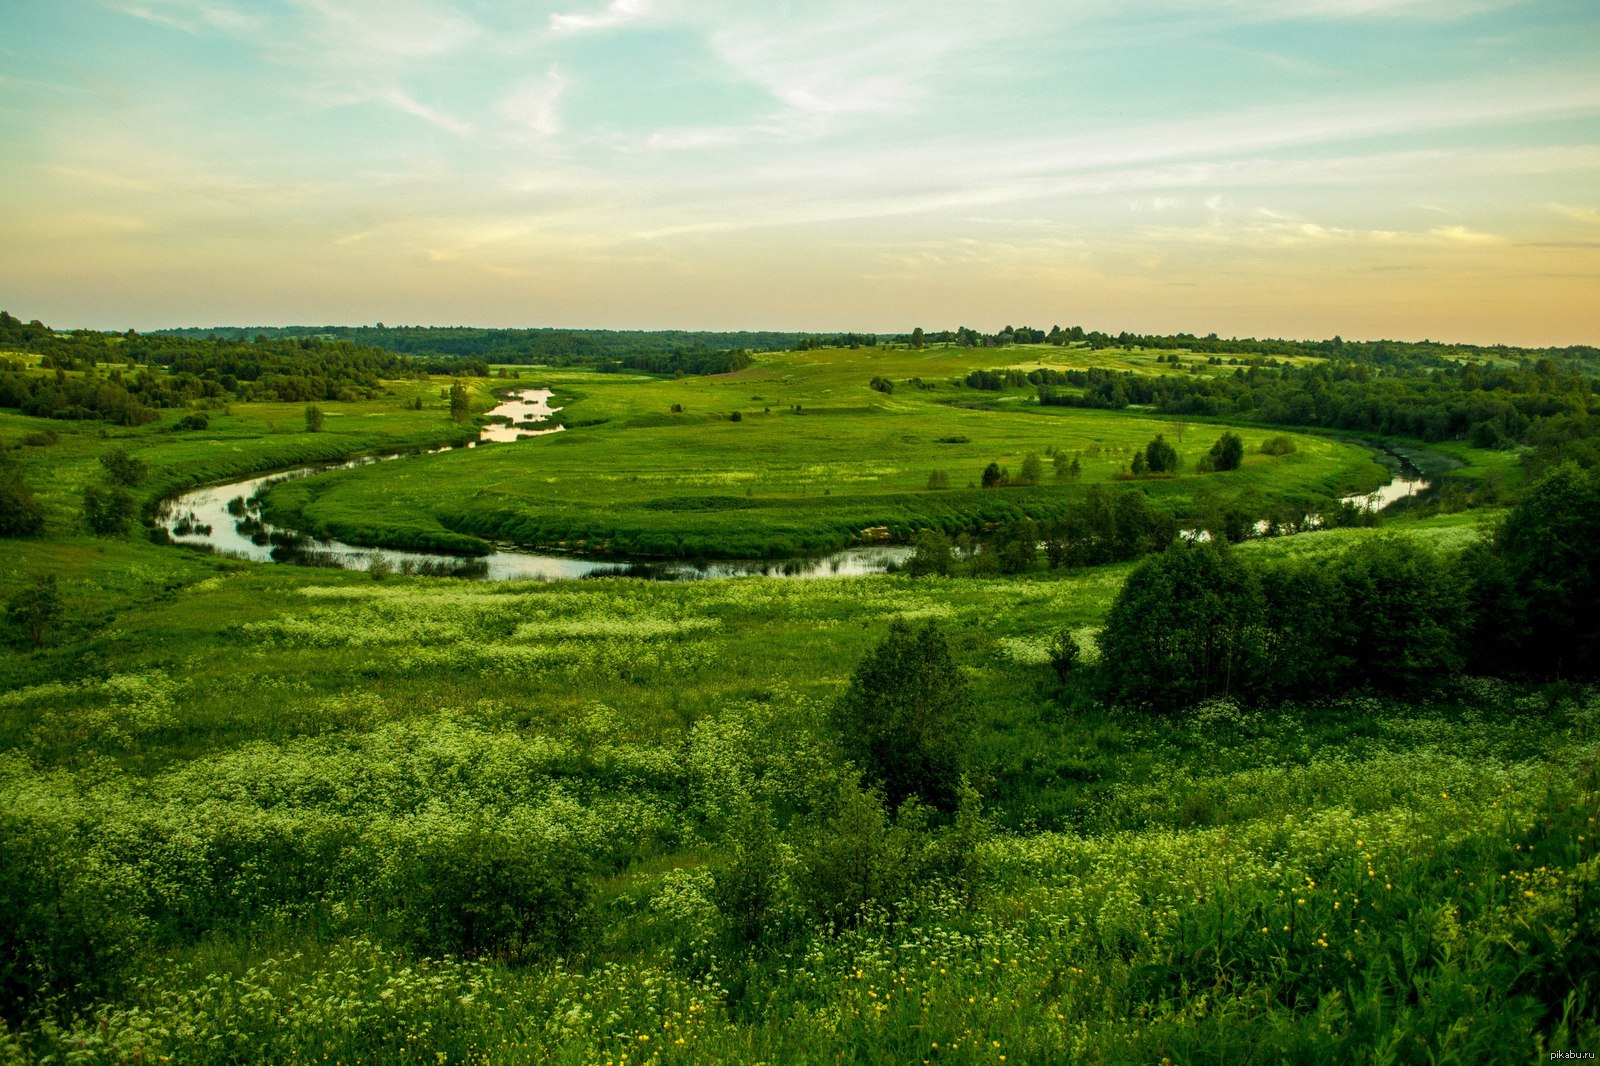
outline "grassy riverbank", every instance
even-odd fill
[[[569,432],[538,439],[428,457],[395,469],[345,471],[274,488],[268,514],[283,524],[360,544],[423,548],[452,533],[537,547],[644,556],[760,557],[844,547],[878,526],[900,539],[923,527],[955,532],[1022,517],[1054,518],[1090,485],[1111,483],[1127,473],[1133,453],[1162,433],[1178,448],[1180,474],[1136,482],[1158,503],[1186,516],[1217,505],[1304,512],[1386,478],[1368,449],[1296,433],[1292,455],[1261,455],[1259,446],[1279,430],[1241,429],[1247,457],[1241,470],[1201,475],[1197,465],[1225,428],[1138,413],[1038,406],[1030,389],[993,393],[957,384],[968,371],[1029,359],[1018,367],[1038,367],[1038,352],[941,349],[932,352],[831,350],[764,355],[755,367],[734,374],[678,380],[548,371],[536,380],[561,389]],[[1028,454],[1041,457],[1039,483],[980,489],[982,471],[993,461],[1019,479]],[[1062,366],[1080,366],[1092,353],[1068,350],[1052,357]],[[896,382],[889,395],[868,387],[874,375]],[[1060,475],[1051,459],[1063,455]]]

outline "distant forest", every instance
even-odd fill
[[[974,370],[963,383],[982,392],[1035,387],[1041,404],[1109,408],[1146,405],[1162,413],[1375,432],[1439,441],[1457,439],[1492,448],[1527,447],[1536,468],[1571,459],[1585,466],[1600,466],[1600,349],[1584,346],[1544,349],[1396,341],[1299,341],[1100,333],[1076,327],[1044,330],[1009,326],[990,334],[969,329],[904,335],[464,328],[460,327],[215,327],[118,334],[84,330],[62,332],[0,312],[0,349],[38,353],[54,377],[26,373],[0,356],[0,405],[55,419],[99,418],[130,425],[152,421],[158,409],[227,400],[332,401],[375,395],[382,380],[431,373],[486,377],[491,363],[556,365],[660,374],[717,374],[749,367],[753,351],[839,347],[872,348],[888,343],[916,348],[944,344],[979,348],[1013,344],[1161,350],[1169,371],[1159,376],[1109,370]],[[1179,349],[1205,357],[1205,366],[1174,354]],[[1232,375],[1205,372],[1217,364],[1234,366]],[[1301,355],[1322,360],[1306,366],[1287,361]]]

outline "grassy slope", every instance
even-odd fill
[[[558,390],[575,430],[535,440],[421,458],[398,469],[341,472],[278,487],[271,495],[272,514],[296,527],[361,543],[405,548],[418,524],[526,545],[645,555],[774,556],[850,544],[867,527],[886,525],[897,536],[932,526],[952,530],[1020,516],[1049,517],[1088,484],[1109,482],[1158,432],[1175,441],[1188,471],[1219,436],[1219,428],[1117,412],[1038,407],[1030,389],[988,394],[951,385],[971,368],[1013,365],[1093,365],[1137,368],[1135,355],[1072,351],[938,349],[927,352],[816,351],[770,355],[746,371],[716,377],[673,380],[553,372],[540,379]],[[1365,449],[1300,434],[1297,453],[1280,459],[1258,454],[1255,448],[1275,431],[1244,429],[1247,461],[1239,472],[1141,481],[1151,496],[1191,512],[1203,498],[1314,502],[1378,482],[1384,475]],[[1047,462],[1044,484],[989,492],[975,487],[985,466],[993,460],[1018,474],[1025,454],[1053,447],[1083,456],[1080,482],[1058,483]],[[870,390],[866,381],[878,373],[900,384],[891,396]],[[949,490],[926,488],[934,470],[948,474]],[[904,384],[911,377],[936,384],[931,391]]]
[[[1409,707],[1356,699],[1276,716],[1215,709],[1186,724],[1064,712],[1054,700],[1046,641],[1063,627],[1086,638],[1100,623],[1127,568],[1002,580],[876,578],[654,585],[624,581],[482,585],[248,565],[139,542],[93,539],[69,532],[74,502],[103,448],[128,446],[170,482],[205,462],[252,470],[317,454],[422,443],[451,428],[436,409],[422,423],[380,405],[329,405],[328,433],[262,433],[219,419],[213,438],[55,424],[64,440],[24,459],[50,514],[48,536],[5,543],[0,598],[37,573],[58,573],[68,611],[43,651],[0,648],[0,810],[58,829],[95,874],[217,908],[195,934],[158,926],[140,934],[129,986],[76,1023],[0,1032],[0,1059],[73,1051],[84,1061],[716,1061],[1195,1061],[1421,1061],[1524,1062],[1544,1049],[1594,1047],[1593,1017],[1557,1021],[1578,976],[1533,969],[1533,961],[1593,943],[1599,704],[1474,684],[1439,704]],[[894,925],[877,922],[748,961],[719,949],[703,869],[746,796],[783,804],[833,770],[820,714],[893,617],[935,617],[951,635],[985,722],[976,758],[998,834],[981,847],[983,877],[974,897],[929,886]],[[578,834],[602,875],[585,953],[560,964],[421,962],[363,901],[411,834],[443,834],[487,820]],[[1245,545],[1262,554],[1334,551],[1370,530],[1342,530]],[[1403,533],[1453,547],[1475,534],[1472,515],[1403,524]],[[298,430],[298,407],[235,413]],[[0,414],[7,437],[43,423]],[[339,434],[361,410],[372,432]]]

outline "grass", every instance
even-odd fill
[[[557,390],[571,431],[540,439],[422,458],[399,469],[342,471],[278,487],[270,495],[269,513],[285,524],[360,544],[410,548],[454,534],[537,547],[644,556],[773,557],[858,543],[873,526],[902,539],[923,527],[958,531],[1023,516],[1052,517],[1091,484],[1112,482],[1127,470],[1133,453],[1160,433],[1177,442],[1184,469],[1192,472],[1221,429],[1125,412],[1043,408],[1032,402],[1032,389],[992,394],[952,384],[970,369],[1012,363],[1022,352],[939,349],[926,352],[829,350],[767,355],[753,368],[723,376],[671,380],[553,371],[537,379]],[[1197,514],[1210,500],[1250,499],[1306,508],[1385,479],[1366,448],[1305,435],[1295,435],[1297,452],[1283,457],[1260,455],[1257,446],[1276,431],[1243,429],[1248,458],[1238,472],[1141,480],[1143,490],[1183,515]],[[1079,457],[1081,477],[1058,482],[1049,461],[1040,486],[978,489],[983,467],[995,461],[1018,475],[1025,455],[1054,449]],[[1066,349],[1047,365],[1082,366],[1092,354]],[[867,387],[876,374],[900,383],[890,396]],[[948,476],[948,490],[927,488],[936,470]],[[1024,367],[1040,365],[1031,349]]]
[[[1572,687],[1523,688],[1463,678],[1415,705],[1357,695],[1254,711],[1219,702],[1173,721],[1058,700],[1048,643],[1062,629],[1088,649],[1129,568],[1037,572],[1020,578],[754,579],[655,585],[618,579],[550,584],[387,578],[249,563],[73,530],[77,496],[99,474],[98,454],[123,446],[151,463],[149,495],[203,475],[233,476],[307,458],[449,441],[459,431],[441,410],[436,381],[366,404],[328,405],[327,430],[305,434],[299,405],[236,406],[199,434],[55,424],[60,441],[20,453],[47,511],[46,535],[8,541],[0,559],[0,599],[41,573],[59,578],[65,611],[37,652],[17,638],[0,647],[0,900],[28,911],[30,944],[56,945],[84,967],[82,984],[31,1013],[5,1005],[0,1062],[1523,1062],[1596,1043],[1600,694]],[[900,376],[952,356],[896,353],[853,371],[842,353],[804,353],[789,371],[797,380],[739,385],[740,392],[862,412],[675,418],[656,409],[672,397],[722,396],[727,380],[702,383],[551,374],[573,420],[610,420],[499,450],[461,451],[382,464],[384,473],[417,476],[402,492],[398,515],[429,486],[453,500],[501,478],[554,476],[569,500],[683,499],[727,495],[683,478],[628,496],[575,476],[560,446],[668,475],[671,442],[704,471],[728,441],[726,466],[791,476],[832,456],[840,471],[890,445],[900,430],[934,439],[906,452],[965,447],[967,465],[1045,442],[1134,442],[1163,424],[1138,415],[1040,411],[1004,401],[989,412],[940,403],[954,388],[847,401],[877,372]],[[841,792],[853,786],[825,722],[855,665],[897,618],[934,619],[948,635],[982,723],[972,755],[987,826],[967,841],[962,874],[910,881],[844,928],[807,911],[803,891]],[[573,938],[558,953],[470,958],[417,946],[415,859],[474,860],[470,841],[568,847],[583,863],[589,902],[559,916]],[[750,947],[731,934],[720,884],[752,808],[775,812],[773,936]],[[1230,483],[1222,475],[1140,483],[1180,495],[1209,482],[1269,494],[1326,482],[1362,454],[1304,437],[1298,467],[1254,454]],[[1247,542],[1239,550],[1274,555],[1322,555],[1376,534],[1367,528]],[[1478,535],[1481,513],[1391,522],[1387,527],[1453,550]],[[749,511],[639,508],[660,521],[748,519]],[[852,507],[921,496],[910,489],[863,481]],[[0,438],[42,428],[39,421],[0,413]],[[774,451],[734,448],[733,430],[757,430]],[[998,498],[1049,500],[1058,489],[1006,490]],[[778,447],[802,443],[822,456],[785,460]],[[366,486],[340,476],[316,500]],[[968,436],[970,445],[937,446],[937,436]],[[432,406],[404,410],[417,388]]]

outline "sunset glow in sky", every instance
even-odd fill
[[[1593,0],[565,0],[0,0],[0,308],[62,328],[344,323],[809,330],[1079,325],[1107,330],[1600,344],[1600,10]]]

